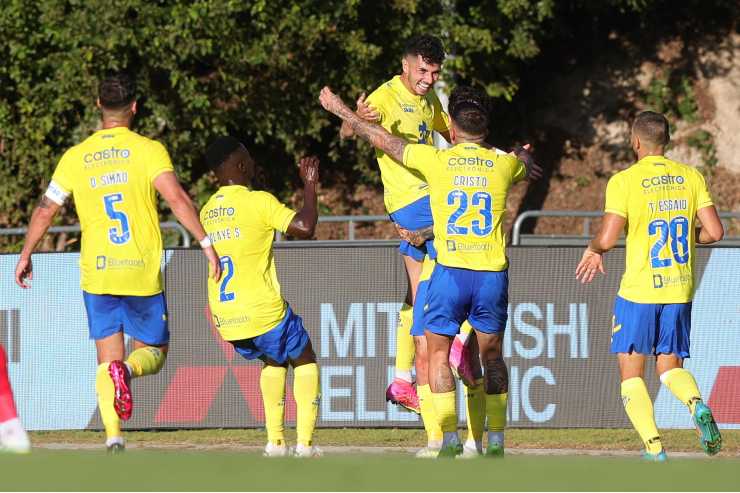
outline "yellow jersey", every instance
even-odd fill
[[[380,115],[379,124],[389,132],[415,144],[432,144],[432,131],[445,132],[449,130],[449,117],[444,111],[436,94],[431,90],[424,96],[419,96],[409,91],[403,84],[399,75],[378,87],[366,100]],[[427,183],[418,171],[401,166],[382,151],[375,150],[384,189],[384,203],[389,214],[394,212],[429,194]]]
[[[429,184],[431,209],[434,223],[434,245],[438,255],[436,262],[444,266],[483,271],[503,271],[509,266],[505,251],[505,235],[503,228],[507,195],[512,185],[525,177],[526,171],[524,164],[515,157],[496,149],[487,149],[475,143],[460,143],[449,149],[439,150],[427,145],[407,145],[404,151],[403,162],[405,166],[421,171]]]
[[[693,296],[693,268],[695,248],[695,220],[697,210],[713,204],[703,176],[693,167],[672,161],[662,156],[647,156],[628,168],[616,174],[609,180],[606,191],[605,212],[619,215],[627,219],[626,254],[626,268],[620,284],[619,296],[632,302],[665,304],[689,302]]]
[[[223,338],[231,341],[256,337],[276,327],[283,319],[287,310],[287,306],[281,295],[272,250],[274,231],[285,232],[296,213],[279,202],[272,194],[262,191],[252,191],[243,185],[222,186],[201,209],[200,220],[220,256],[222,271],[221,279],[217,282],[208,278],[208,299],[214,323]]]
[[[161,271],[162,243],[153,180],[162,173],[174,171],[169,155],[162,144],[142,136],[123,126],[98,131],[63,155],[54,173],[46,195],[61,206],[69,195],[73,196],[82,231],[80,262],[82,290],[94,294],[150,296],[162,291]]]

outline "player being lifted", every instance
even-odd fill
[[[314,157],[300,159],[300,176],[304,184],[304,205],[298,213],[284,206],[271,193],[249,189],[255,173],[255,163],[245,147],[235,138],[226,136],[217,139],[207,149],[206,162],[215,173],[220,187],[201,209],[201,221],[211,239],[218,247],[223,274],[222,281],[208,280],[208,297],[212,321],[222,337],[233,345],[236,352],[247,359],[260,359],[264,364],[260,378],[260,387],[263,399],[268,442],[263,455],[272,457],[285,456],[289,453],[284,436],[284,404],[288,365],[294,368],[294,393],[297,409],[297,444],[292,454],[298,457],[318,456],[322,452],[311,442],[317,418],[320,386],[319,372],[311,342],[300,316],[296,315],[282,297],[275,267],[272,246],[275,230],[305,239],[312,237],[318,218],[316,189],[318,181],[319,160]]]
[[[449,119],[432,88],[438,79],[445,54],[441,41],[434,36],[422,35],[408,39],[401,62],[403,72],[381,85],[366,100],[363,94],[357,101],[357,114],[366,120],[377,123],[391,133],[411,143],[432,144],[432,130],[437,131],[449,142]],[[432,241],[424,241],[417,245],[402,239],[399,249],[403,259],[408,281],[408,291],[400,313],[396,337],[396,359],[395,378],[386,391],[386,399],[421,414],[428,437],[428,445],[416,455],[422,457],[436,454],[441,443],[442,434],[434,414],[434,407],[429,399],[430,393],[428,378],[426,341],[422,324],[418,323],[421,307],[415,307],[416,294],[424,291],[433,264],[429,262],[436,257]],[[432,227],[432,219],[428,187],[421,172],[398,165],[391,155],[377,148],[376,155],[384,188],[384,203],[392,220],[399,228],[414,231]],[[467,404],[469,409],[468,421],[471,431],[482,427],[482,387],[470,388]],[[347,122],[343,122],[339,134],[344,138],[354,135],[353,129]],[[415,366],[416,390],[411,375],[411,367]]]
[[[161,194],[178,220],[198,239],[209,262],[213,279],[220,279],[220,267],[217,254],[210,244],[189,197],[179,184],[166,149],[159,143],[129,130],[137,109],[135,82],[127,75],[115,75],[101,81],[97,104],[102,114],[102,129],[65,153],[57,166],[47,190],[33,214],[15,272],[17,285],[25,288],[31,287],[24,280],[32,278],[31,254],[68,196],[73,195],[82,230],[80,261],[81,281],[90,337],[95,340],[98,361],[96,389],[109,452],[116,453],[125,450],[119,421],[129,419],[132,412],[130,379],[158,373],[164,364],[169,340],[166,303],[161,280],[162,242],[157,211],[155,190]],[[125,361],[124,332],[134,338],[134,349]]]
[[[356,133],[399,163],[422,174],[429,186],[437,263],[432,274],[424,308],[424,326],[428,346],[430,385],[437,418],[444,434],[439,456],[454,456],[463,452],[457,433],[455,382],[448,360],[451,343],[464,320],[468,320],[474,329],[485,371],[485,399],[489,430],[487,455],[496,456],[503,454],[503,429],[505,425],[508,384],[508,374],[502,355],[502,340],[507,318],[508,280],[503,223],[506,197],[511,185],[526,175],[525,165],[514,156],[480,146],[487,134],[489,119],[485,95],[470,88],[458,88],[451,94],[449,107],[451,118],[450,136],[454,147],[441,151],[424,144],[412,144],[357,116],[328,88],[323,88],[320,98],[322,106],[348,123]]]
[[[606,191],[605,213],[601,228],[589,245],[576,269],[576,279],[589,284],[598,272],[605,273],[601,256],[615,245],[620,234],[626,229],[626,266],[614,307],[612,327],[611,352],[617,354],[621,377],[621,394],[626,412],[645,445],[644,458],[663,462],[666,458],[654,418],[653,405],[643,378],[645,359],[655,354],[656,371],[662,383],[689,409],[700,436],[700,444],[707,454],[714,455],[721,449],[721,437],[709,407],[705,404],[692,374],[683,367],[683,360],[689,357],[691,309],[694,286],[693,264],[696,243],[709,244],[722,240],[724,231],[702,175],[693,167],[666,159],[664,152],[669,140],[669,123],[662,114],[646,111],[637,115],[632,127],[631,145],[639,161],[609,179]],[[696,226],[697,216],[702,226]]]

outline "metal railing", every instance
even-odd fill
[[[590,229],[591,223],[593,218],[599,218],[603,216],[603,211],[578,211],[556,210],[532,210],[524,212],[517,217],[514,223],[512,231],[512,246],[520,246],[522,237],[521,231],[522,225],[525,220],[533,218],[548,217],[583,218],[583,232],[581,236],[573,235],[558,235],[553,237],[557,239],[587,239],[591,237]],[[727,230],[727,219],[740,219],[740,212],[720,212],[719,216]],[[729,240],[735,240],[738,238],[732,237],[728,237]]]
[[[319,216],[318,223],[329,223],[346,222],[348,229],[346,237],[347,241],[356,241],[355,230],[356,223],[365,222],[390,221],[389,215],[344,215],[342,216]],[[276,241],[284,241],[283,236],[280,232],[276,232]],[[338,242],[343,240],[334,240]]]
[[[163,230],[174,230],[179,232],[181,243],[179,246],[187,248],[191,246],[191,238],[187,231],[182,225],[177,222],[171,222],[170,221],[160,223],[160,228]],[[52,233],[77,233],[81,232],[81,228],[79,224],[63,226],[53,226],[49,228],[47,232]],[[0,228],[0,236],[24,236],[28,230],[25,226],[20,228]]]

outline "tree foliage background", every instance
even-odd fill
[[[520,77],[540,54],[541,46],[572,35],[582,24],[621,15],[649,16],[653,9],[672,3],[658,0],[477,0],[362,0],[259,0],[243,1],[221,0],[124,0],[113,2],[102,0],[6,0],[0,10],[0,165],[0,227],[25,225],[62,152],[95,131],[99,117],[94,104],[97,79],[110,70],[127,70],[137,74],[141,107],[134,129],[167,145],[179,174],[201,202],[214,186],[202,177],[201,156],[210,139],[225,132],[243,139],[264,169],[263,184],[283,197],[296,181],[294,158],[311,151],[323,157],[324,182],[346,175],[356,182],[378,183],[370,153],[337,139],[337,124],[317,104],[320,87],[328,84],[352,101],[360,92],[370,90],[399,71],[399,53],[407,36],[426,31],[442,37],[451,56],[445,66],[445,79],[452,84],[459,81],[479,83],[493,96],[507,102],[516,96]],[[62,223],[77,222],[70,206],[58,220]]]

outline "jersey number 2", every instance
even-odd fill
[[[227,302],[235,300],[235,294],[232,292],[226,292],[227,285],[232,278],[234,274],[234,265],[231,257],[227,256],[221,256],[220,261],[222,272],[225,272],[223,279],[220,286],[220,302]]]
[[[660,253],[670,238],[672,256],[678,264],[686,264],[689,259],[689,246],[688,242],[689,226],[689,222],[687,218],[683,216],[677,216],[669,222],[663,219],[656,219],[649,223],[648,228],[648,234],[651,236],[658,235],[657,239],[650,250],[651,264],[652,268],[662,268],[672,266],[672,258],[660,258]]]
[[[470,202],[474,207],[480,206],[478,211],[482,219],[478,218],[473,220],[471,224],[473,233],[477,236],[487,236],[491,232],[493,225],[492,202],[490,193],[479,191],[472,194]],[[464,235],[468,233],[468,228],[456,224],[458,220],[468,209],[468,194],[462,190],[453,190],[448,195],[447,200],[447,204],[451,206],[459,202],[458,208],[448,217],[447,230],[447,235]]]
[[[114,193],[103,196],[104,205],[107,216],[112,220],[118,221],[120,226],[120,233],[117,227],[109,228],[108,233],[109,240],[114,244],[119,245],[125,244],[129,241],[131,236],[128,218],[124,212],[115,210],[115,204],[123,201],[123,197],[121,193]]]

